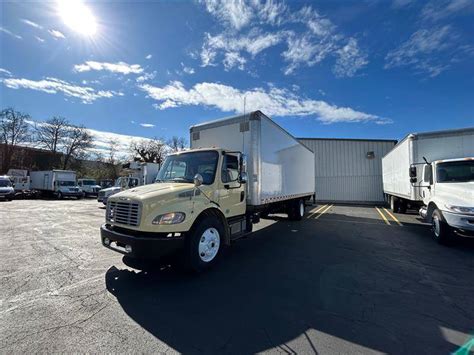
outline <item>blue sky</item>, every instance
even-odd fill
[[[409,132],[474,126],[474,0],[440,0],[430,2],[409,0],[359,1],[228,1],[204,0],[200,1],[85,2],[72,10],[56,2],[1,2],[0,107],[12,106],[28,113],[38,121],[58,115],[95,130],[145,137],[188,136],[189,125],[243,112],[244,96],[247,110],[261,109],[295,136],[399,139]]]

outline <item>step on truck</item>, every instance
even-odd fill
[[[83,197],[83,193],[77,183],[76,172],[68,170],[50,170],[48,171],[30,171],[30,184],[31,188],[37,191],[42,195],[48,196],[54,196],[60,199],[67,197],[74,197],[79,200]]]
[[[313,197],[315,189],[314,153],[260,111],[193,126],[190,130],[191,149],[168,156],[158,174],[156,183],[124,191],[110,197],[107,204],[105,224],[101,228],[102,245],[134,259],[151,259],[179,251],[189,269],[200,272],[214,264],[222,253],[223,248],[252,231],[252,224],[257,223],[261,215],[276,212],[287,213],[290,220],[301,221],[305,212],[305,201]]]
[[[427,222],[431,223],[434,239],[440,243],[449,243],[455,234],[468,237],[474,233],[474,128],[462,129],[410,134],[402,140],[387,154],[382,159],[383,183],[384,193],[392,211],[396,213],[405,213],[408,207],[419,208],[419,213]]]

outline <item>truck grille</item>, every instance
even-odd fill
[[[107,221],[133,226],[138,226],[140,223],[140,205],[138,202],[128,201],[109,201],[107,205],[106,218]]]

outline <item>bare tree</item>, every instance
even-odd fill
[[[53,117],[53,118],[44,122],[39,123],[35,123],[35,141],[42,147],[50,151],[55,155],[60,149],[69,132],[68,128],[70,124],[66,118],[60,117]]]
[[[156,138],[151,139],[144,139],[137,141],[132,141],[129,149],[131,154],[136,157],[145,162],[151,162],[161,164],[166,156],[166,145],[163,141]]]
[[[26,121],[30,119],[30,115],[16,111],[12,108],[5,108],[0,113],[0,142],[2,146],[2,170],[5,174],[10,167],[10,165],[16,144],[17,145],[28,141],[29,124]]]
[[[105,161],[108,167],[109,172],[109,176],[113,179],[116,179],[118,176],[118,167],[120,162],[118,158],[117,159],[117,154],[119,146],[118,142],[114,141],[115,140],[111,140],[108,142],[107,153],[107,157]]]
[[[177,152],[182,150],[186,147],[187,143],[186,139],[183,137],[173,136],[172,138],[167,141],[168,146],[170,147],[173,152]]]
[[[63,169],[66,169],[70,162],[71,158],[84,158],[87,150],[92,147],[93,139],[90,134],[84,126],[72,126],[72,125],[68,127],[68,133],[64,141],[64,156]]]

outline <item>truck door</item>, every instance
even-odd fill
[[[230,217],[244,214],[246,205],[245,186],[244,184],[240,184],[239,179],[239,159],[237,155],[231,154],[225,154],[222,161],[219,197],[219,203],[226,217]]]
[[[429,203],[431,199],[431,195],[434,193],[433,188],[434,187],[433,182],[433,170],[432,165],[425,164],[423,167],[423,180],[422,189],[421,194],[422,192],[423,201],[426,205]]]

